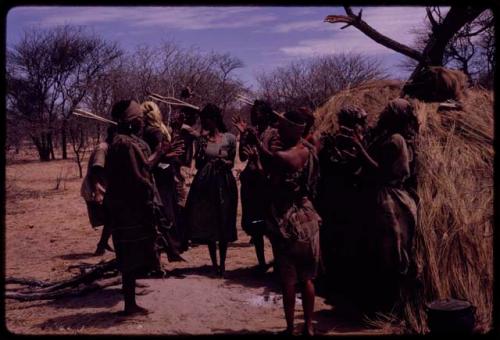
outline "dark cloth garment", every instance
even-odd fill
[[[381,179],[374,185],[375,206],[374,213],[377,232],[383,241],[380,245],[384,259],[383,263],[390,266],[400,272],[405,272],[408,268],[411,251],[411,244],[417,220],[417,208],[415,200],[404,187],[404,183],[410,176],[410,164],[412,160],[412,155],[404,138],[398,134],[394,134],[380,145],[375,156],[381,168]]]
[[[336,135],[323,135],[321,141],[322,147],[319,153],[320,177],[318,184],[318,194],[315,204],[322,219],[320,236],[321,242],[322,259],[325,267],[325,274],[329,285],[333,291],[344,294],[351,292],[357,294],[355,287],[359,263],[364,259],[360,256],[360,246],[362,229],[360,217],[366,210],[365,206],[361,204],[362,194],[360,184],[361,157],[352,144],[347,143]]]
[[[107,216],[105,207],[103,205],[93,201],[86,201],[87,210],[90,223],[93,228],[97,228],[97,227],[105,225]]]
[[[190,126],[183,124],[180,131],[180,135],[183,140],[184,144],[184,152],[179,158],[182,166],[191,167],[192,162],[194,153],[194,146],[196,138],[199,134]]]
[[[203,244],[216,241],[223,242],[233,242],[237,240],[236,219],[238,194],[236,182],[231,170],[236,152],[236,140],[233,134],[224,133],[221,143],[208,142],[205,137],[201,137],[195,159],[198,171],[194,178],[187,198],[185,215],[192,242]],[[231,165],[227,164],[223,160],[230,161]]]
[[[160,231],[166,239],[170,240],[170,246],[168,250],[180,253],[187,249],[187,242],[185,229],[181,223],[180,215],[181,213],[181,207],[178,206],[178,191],[177,182],[180,175],[180,163],[172,159],[160,160],[159,164],[153,168],[153,174],[157,191],[156,192],[159,197],[159,204],[163,216]],[[155,150],[165,137],[159,128],[151,126],[146,126],[143,131],[143,138],[147,143],[151,150]],[[169,249],[174,246],[177,249]]]
[[[405,183],[410,175],[410,166],[413,155],[404,138],[398,134],[392,134],[381,139],[372,147],[371,152],[374,158],[379,164],[379,171],[367,173],[367,182],[365,202],[367,206],[363,247],[366,253],[366,275],[370,279],[372,291],[377,291],[376,300],[383,304],[393,302],[397,298],[398,282],[415,266],[412,249],[414,233],[417,221],[417,200],[405,187]]]
[[[274,228],[278,228],[277,232],[271,238],[271,242],[273,249],[273,254],[278,271],[282,280],[288,282],[302,282],[306,280],[311,280],[317,277],[320,261],[320,239],[319,228],[321,219],[308,198],[304,197],[300,202],[294,202],[284,213],[280,213],[272,207],[271,213],[268,222]]]
[[[319,231],[321,220],[311,202],[310,198],[314,197],[314,190],[318,173],[317,157],[314,147],[306,141],[300,141],[308,148],[309,158],[301,170],[291,173],[283,172],[279,173],[275,171],[270,173],[271,203],[266,222],[268,233],[272,243],[275,260],[282,280],[286,281],[307,280],[316,278],[320,261],[320,248]]]
[[[146,125],[143,130],[142,139],[146,142],[149,147],[150,151],[153,152],[163,140],[165,138],[160,129],[152,126]]]
[[[94,201],[94,191],[95,189],[91,180],[97,181],[98,185],[98,190],[103,194],[105,193],[107,184],[103,169],[105,168],[106,158],[107,153],[108,149],[108,144],[104,142],[97,145],[90,155],[88,162],[86,176],[82,182],[81,191],[81,195],[86,202]]]
[[[269,196],[267,184],[267,178],[261,173],[250,169],[248,166],[240,173],[240,189],[242,210],[241,225],[243,230],[251,237],[264,235],[266,228],[265,222],[266,212],[269,206]]]
[[[154,183],[147,162],[150,152],[148,145],[138,137],[119,134],[114,137],[113,142],[109,149],[106,162],[106,169],[108,181],[108,186],[105,198],[105,204],[109,212],[110,225],[112,232],[114,246],[119,269],[123,273],[135,273],[155,269],[160,265],[156,245],[156,229],[154,223]]]
[[[250,236],[263,236],[266,230],[266,214],[270,204],[269,182],[266,175],[257,169],[257,167],[253,162],[249,160],[243,171],[240,174],[240,188],[242,212],[241,223],[242,229]],[[245,131],[241,136],[240,141],[240,154],[245,146],[254,144],[249,131]],[[269,142],[271,135],[277,133],[276,129],[268,128],[260,134],[259,138],[261,142]]]
[[[81,196],[85,199],[90,223],[93,228],[94,228],[104,225],[106,221],[106,211],[103,205],[96,202],[95,199],[96,189],[100,194],[104,195],[106,191],[107,183],[105,172],[106,158],[109,145],[104,142],[97,145],[97,146],[90,155],[87,167],[87,172],[81,187]],[[95,182],[97,182],[97,189],[96,187]]]

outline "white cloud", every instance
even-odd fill
[[[294,31],[305,31],[309,30],[320,31],[331,30],[331,27],[329,27],[325,23],[318,19],[319,20],[312,20],[298,21],[283,23],[274,26],[271,30],[266,32],[281,33],[288,33]]]
[[[47,12],[47,7],[33,8],[23,8],[33,14],[45,14],[42,19],[30,23],[45,26],[49,26],[65,24],[84,25],[103,23],[112,23],[125,22],[131,26],[174,28],[184,30],[195,30],[223,28],[251,27],[277,19],[272,15],[263,13],[254,7],[226,7],[222,8],[214,7],[150,7],[54,7],[51,12]]]

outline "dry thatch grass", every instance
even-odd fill
[[[493,162],[494,157],[493,142],[493,93],[478,89],[469,89],[463,99],[463,110],[437,111],[439,103],[425,103],[414,100],[421,125],[420,133],[417,141],[418,163],[418,191],[420,198],[419,218],[415,239],[415,253],[423,285],[423,297],[416,301],[404,300],[404,319],[407,329],[418,332],[426,332],[424,303],[436,299],[451,297],[468,300],[476,307],[477,331],[484,332],[492,327],[493,274]],[[325,105],[316,111],[316,132],[331,132],[337,129],[336,114],[343,105],[349,103],[363,107],[369,114],[369,123],[373,124],[388,101],[399,96],[401,83],[392,81],[378,81],[344,91],[331,98]]]

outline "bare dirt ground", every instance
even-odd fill
[[[226,267],[227,272],[224,278],[213,277],[210,272],[208,251],[205,246],[194,247],[182,255],[188,261],[184,263],[170,263],[163,257],[164,266],[174,274],[166,279],[145,279],[139,281],[148,284],[148,288],[139,289],[138,303],[151,311],[150,315],[125,318],[117,314],[124,307],[119,286],[114,286],[81,296],[29,302],[5,300],[6,326],[10,332],[17,334],[161,334],[169,335],[184,334],[223,334],[273,333],[285,329],[285,323],[281,296],[272,269],[265,275],[258,277],[253,274],[252,268],[257,263],[253,247],[249,242],[249,238],[238,225],[238,241],[229,246]],[[67,270],[70,265],[85,263],[97,263],[104,259],[109,260],[115,256],[108,251],[103,257],[94,257],[93,253],[101,232],[90,227],[84,202],[79,193],[81,183],[75,161],[71,160],[40,163],[31,151],[16,156],[6,167],[6,227],[5,231],[6,253],[5,274],[9,277],[19,277],[53,281],[71,277],[77,273]],[[315,309],[315,326],[318,334],[386,334],[389,330],[371,329],[364,325],[347,319],[321,297],[317,297]],[[299,295],[296,306],[296,329],[299,333],[303,325],[301,304]],[[272,259],[270,244],[266,243],[266,257]],[[235,175],[242,168],[242,164],[236,164]]]

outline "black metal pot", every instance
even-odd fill
[[[470,334],[473,332],[475,325],[475,307],[468,301],[452,299],[445,299],[443,300],[436,300],[426,305],[427,318],[428,322],[428,326],[431,334]]]

